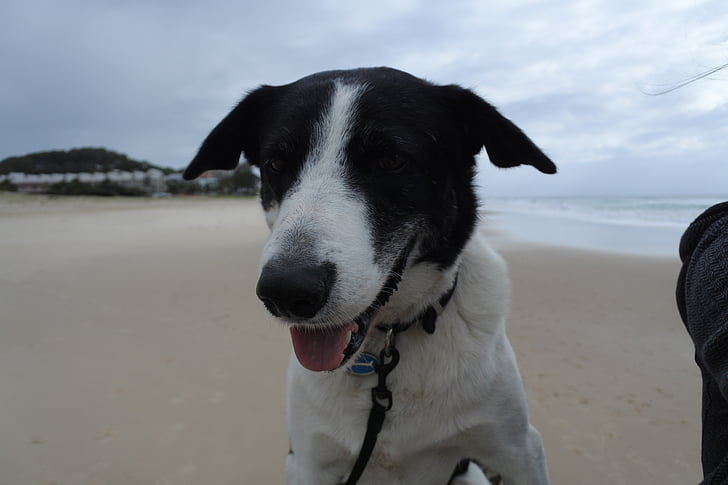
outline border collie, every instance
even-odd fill
[[[540,434],[529,422],[524,388],[504,326],[509,306],[509,285],[505,263],[485,242],[478,229],[478,205],[473,186],[477,155],[484,146],[491,162],[500,168],[528,164],[545,173],[556,173],[556,166],[521,130],[473,92],[455,85],[436,85],[389,67],[320,72],[283,86],[264,85],[249,93],[210,133],[183,175],[188,181],[211,169],[235,169],[242,153],[247,161],[260,169],[262,204],[270,233],[262,251],[257,294],[269,311],[289,328],[294,351],[288,368],[286,419],[291,449],[286,460],[287,484],[332,485],[347,483],[364,441],[373,404],[372,389],[382,380],[384,361],[395,347],[400,359],[386,377],[386,389],[391,392],[383,425],[358,484],[403,484],[490,483],[468,457],[500,475],[505,484],[543,485],[549,483]]]

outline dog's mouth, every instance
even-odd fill
[[[313,371],[332,371],[343,365],[358,351],[362,344],[368,328],[368,323],[359,317],[355,320],[347,322],[343,326],[323,328],[318,327],[296,326],[291,327],[290,331],[294,352],[300,364],[307,369]]]
[[[371,320],[374,314],[387,303],[392,294],[397,290],[411,249],[413,245],[413,241],[407,245],[390,271],[389,276],[374,301],[360,314],[355,318],[341,325],[330,327],[326,327],[310,325],[295,325],[290,328],[291,337],[295,355],[302,366],[311,371],[332,371],[342,366],[360,349],[368,332]]]

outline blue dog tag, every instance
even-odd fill
[[[375,374],[379,365],[377,357],[369,353],[365,352],[360,354],[347,370],[350,374],[358,376],[366,376]]]

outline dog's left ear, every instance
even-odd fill
[[[192,180],[208,170],[231,170],[238,166],[241,153],[245,153],[247,160],[254,165],[258,163],[257,156],[259,145],[259,136],[261,119],[277,97],[277,88],[272,86],[261,86],[246,96],[210,133],[202,144],[197,154],[183,173],[184,180]]]
[[[478,154],[485,146],[490,162],[499,167],[513,167],[524,164],[533,166],[543,173],[551,174],[556,173],[557,169],[554,163],[512,122],[499,113],[493,106],[471,91],[455,85],[442,87],[456,110],[456,114],[461,122],[468,150],[474,155]]]

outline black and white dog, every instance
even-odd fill
[[[287,484],[334,485],[347,482],[365,438],[374,389],[384,373],[365,376],[365,369],[389,368],[385,386],[392,396],[382,407],[391,406],[359,484],[391,484],[489,483],[473,462],[462,462],[454,477],[451,471],[462,458],[471,457],[501,475],[505,484],[543,485],[549,483],[540,435],[529,423],[524,389],[504,327],[509,305],[509,286],[505,262],[487,246],[477,229],[478,205],[473,187],[475,156],[484,146],[491,162],[502,168],[528,164],[545,173],[555,173],[556,167],[520,129],[473,92],[455,85],[439,86],[388,67],[318,73],[284,86],[263,86],[251,92],[214,128],[183,175],[189,180],[210,169],[234,169],[242,152],[248,162],[260,168],[262,204],[271,233],[263,249],[257,293],[269,311],[289,326],[294,352],[288,370],[286,418],[291,447],[286,463]],[[396,349],[399,359],[395,370],[388,360]]]

